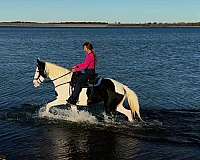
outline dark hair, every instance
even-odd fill
[[[94,50],[93,45],[89,42],[85,42],[83,45],[83,47],[86,46],[86,48],[92,51],[94,55],[95,61],[96,63],[97,61],[96,54]]]

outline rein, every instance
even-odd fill
[[[66,76],[71,73],[72,71],[69,72],[59,77],[55,78],[56,79],[50,80],[51,82],[53,82],[61,78]],[[62,86],[63,85],[70,83],[71,81],[59,84],[57,86],[55,86],[55,88]],[[69,96],[72,89],[72,88],[70,88],[70,86],[69,86]],[[71,89],[71,90],[70,89]]]
[[[72,71],[69,72],[61,76],[54,79],[53,80],[50,80],[51,82],[53,82],[63,77],[67,76],[68,74],[70,74]],[[61,86],[72,82],[71,81],[59,84],[57,86],[54,87],[56,88],[60,86]],[[70,88],[70,86],[69,86],[69,96],[72,89],[72,88]],[[71,89],[71,90],[70,90]]]
[[[72,71],[69,72],[63,75],[52,80],[49,81],[52,82],[53,82],[61,78],[66,76],[72,72]],[[56,88],[60,86],[64,85],[71,82],[70,80],[69,82],[67,82],[59,84],[56,86],[54,87]]]
[[[52,80],[49,81],[53,81],[52,82],[57,80],[71,73],[72,71],[69,72],[63,75]]]
[[[47,81],[49,82],[53,82],[57,80],[66,76],[72,72],[72,71],[69,72],[63,75],[52,80]],[[56,86],[54,87],[56,88],[69,83],[72,81],[68,81],[70,82],[67,82],[59,84]],[[72,89],[72,88],[69,87],[69,96],[70,94],[70,93]]]

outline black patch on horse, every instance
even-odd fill
[[[109,79],[102,79],[101,84],[98,86],[92,88],[88,88],[87,93],[88,99],[93,101],[91,102],[93,103],[103,101],[104,101],[104,105],[106,113],[109,114],[112,112],[113,113],[115,113],[117,106],[122,100],[124,96],[120,94],[115,91],[115,86],[111,80]]]
[[[39,72],[39,74],[45,78],[47,77],[45,73],[45,62],[43,62],[38,59],[37,60],[37,65]]]

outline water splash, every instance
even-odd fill
[[[106,123],[114,123],[115,121],[114,117],[108,116],[104,111],[103,113],[103,121]]]
[[[57,119],[61,120],[65,120],[75,122],[82,122],[97,123],[97,121],[96,117],[92,115],[87,111],[80,111],[73,109],[67,110],[69,109],[60,109],[55,107],[50,111],[52,112],[46,112],[45,107],[44,105],[42,108],[40,108],[38,115],[41,118]]]

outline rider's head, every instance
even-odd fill
[[[95,62],[97,62],[96,54],[94,50],[93,45],[89,42],[85,42],[83,45],[84,50],[86,53],[87,54],[91,53],[92,51],[95,59]]]
[[[87,53],[89,53],[93,51],[94,49],[91,43],[89,42],[85,42],[83,45],[84,51]]]

